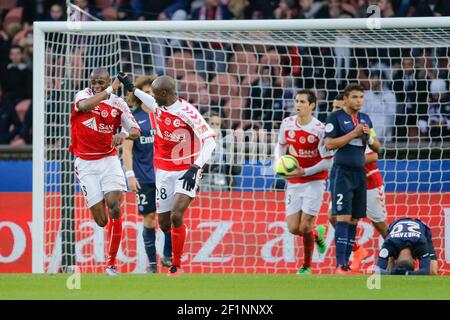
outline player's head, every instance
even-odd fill
[[[364,103],[364,87],[359,84],[355,83],[353,83],[346,86],[343,93],[344,95],[344,106],[345,106],[353,111],[359,111],[362,107]]]
[[[108,71],[106,69],[102,68],[96,68],[91,72],[90,79],[90,86],[94,93],[99,93],[106,89],[111,83],[110,75]]]
[[[398,256],[395,262],[394,269],[405,269],[411,271],[415,270],[414,269],[414,259],[410,248],[405,248],[400,251]]]
[[[222,122],[221,118],[217,112],[211,111],[212,112],[205,113],[203,116],[205,120],[210,126],[213,129],[217,136],[219,136],[221,128],[221,124]]]
[[[152,85],[153,81],[158,77],[155,75],[152,75],[148,76],[141,76],[137,78],[134,84],[136,88],[137,88],[148,94],[152,95],[153,94],[152,89]],[[129,106],[132,107],[138,107],[143,103],[135,96],[134,92],[129,92],[127,101]]]
[[[159,106],[168,106],[172,104],[176,101],[177,97],[176,90],[176,84],[175,80],[171,77],[167,76],[160,76],[153,81],[152,85],[153,95],[156,101]]]
[[[333,106],[332,112],[338,111],[339,110],[343,108],[344,104],[344,96],[343,94],[339,94],[334,98],[332,108]]]
[[[295,96],[295,105],[296,111],[298,116],[302,117],[304,116],[311,115],[316,105],[316,96],[314,91],[308,89],[304,89],[299,91],[298,91]]]

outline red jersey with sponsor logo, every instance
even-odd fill
[[[302,168],[308,168],[315,165],[325,158],[333,158],[333,152],[326,150],[324,143],[325,125],[321,122],[313,117],[310,123],[302,127],[298,122],[298,118],[297,115],[284,119],[280,128],[279,139],[279,143],[283,145],[288,145],[288,154],[296,158]],[[328,171],[325,170],[309,176],[304,176],[289,180],[289,183],[303,183],[318,180],[325,180],[328,176]]]
[[[195,107],[183,99],[178,99],[175,103],[167,107],[156,107],[156,120],[157,124],[156,133],[154,144],[154,168],[170,171],[179,171],[188,169],[195,161],[198,158],[202,143],[205,139],[216,136],[214,132]]]
[[[365,169],[367,180],[366,179],[367,190],[374,189],[382,186],[383,185],[383,181],[382,176],[376,163],[377,162],[371,162],[373,163],[369,163],[365,164]],[[366,155],[375,153],[367,145],[365,152]]]
[[[94,109],[89,112],[80,112],[77,107],[79,102],[95,95],[89,87],[76,94],[71,116],[70,120],[71,126],[71,144],[68,151],[74,153],[78,157],[85,160],[97,160],[109,156],[117,155],[117,150],[112,144],[112,137],[116,132],[120,125],[128,131],[132,128],[140,129],[129,109],[129,107],[123,99],[111,93],[110,99],[101,101]]]

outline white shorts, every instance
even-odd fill
[[[384,186],[376,188],[367,190],[367,216],[372,222],[376,223],[386,221],[387,215],[385,204],[385,197]]]
[[[192,198],[195,198],[196,193],[201,175],[199,174],[197,178],[196,186],[190,191],[185,190],[183,187],[183,180],[180,180],[187,170],[177,171],[165,171],[167,170],[156,169],[156,203],[157,213],[162,213],[171,211],[173,207],[173,201],[176,193],[184,194]]]
[[[325,190],[325,180],[318,180],[305,183],[295,183],[297,184],[288,183],[286,193],[286,216],[289,216],[299,212],[300,211],[307,214],[312,216],[316,216],[319,214],[323,201],[323,197]]]
[[[118,156],[110,156],[96,160],[84,160],[77,157],[75,161],[75,172],[80,183],[83,194],[89,208],[102,201],[103,201],[105,194],[112,191],[127,191],[125,176]]]

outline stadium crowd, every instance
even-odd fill
[[[256,46],[232,45],[221,43],[187,43],[158,40],[148,46],[148,60],[144,65],[154,65],[154,69],[140,68],[141,73],[167,74],[178,79],[180,95],[199,107],[199,111],[219,117],[222,129],[245,129],[252,128],[277,129],[282,119],[293,112],[293,98],[296,91],[303,88],[311,88],[317,91],[319,103],[317,109],[317,117],[324,122],[331,107],[331,101],[349,82],[358,81],[366,88],[366,102],[363,110],[369,114],[382,141],[397,141],[420,138],[436,141],[450,140],[450,99],[449,90],[450,70],[449,48],[414,50],[386,49],[314,48],[266,47],[260,52]],[[72,9],[70,20],[87,21],[95,19],[106,20],[189,20],[356,18],[367,17],[367,6],[378,5],[382,17],[450,16],[450,2],[445,0],[325,0],[160,0],[156,1],[134,0],[76,0],[71,2],[82,10]],[[33,21],[67,21],[65,1],[1,0],[0,8],[0,144],[15,146],[31,144],[32,109],[32,89]],[[59,88],[63,85],[56,75],[63,73],[64,61],[57,59],[48,63],[47,74],[52,79],[47,88]],[[94,66],[74,51],[70,63],[79,70],[89,70]],[[125,55],[123,65],[129,64],[128,72],[140,70],[131,66],[132,57]],[[80,81],[74,84],[79,87],[85,84]],[[79,73],[74,79],[83,79]],[[132,52],[134,48],[124,48]]]

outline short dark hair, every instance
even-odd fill
[[[302,89],[297,92],[295,96],[299,95],[300,94],[306,94],[309,104],[313,104],[312,103],[316,104],[317,100],[315,93],[315,92],[309,89]]]
[[[357,83],[351,83],[345,87],[344,92],[343,91],[344,96],[348,97],[350,93],[350,92],[355,91],[364,92],[364,87],[361,85]]]
[[[409,259],[402,258],[402,259],[397,260],[394,267],[395,269],[398,268],[407,269],[405,270],[413,271],[414,269],[414,260],[413,258]]]
[[[341,94],[336,95],[334,99],[335,100],[341,101],[344,100],[344,94],[340,93]]]

